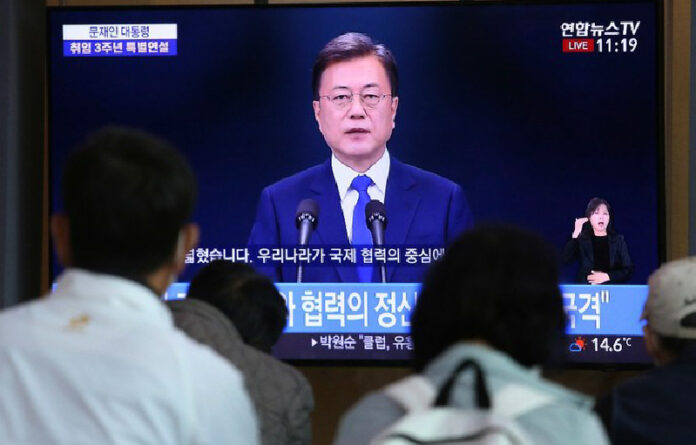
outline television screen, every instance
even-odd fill
[[[393,4],[51,9],[49,15],[49,139],[51,210],[61,210],[60,172],[71,149],[89,133],[108,124],[141,128],[173,142],[191,163],[199,181],[199,199],[194,217],[202,233],[199,247],[187,253],[188,268],[165,298],[183,298],[190,277],[216,258],[249,263],[275,280],[289,307],[288,325],[274,352],[279,358],[301,360],[407,360],[410,354],[409,315],[416,302],[423,274],[455,236],[473,224],[492,221],[516,224],[539,233],[565,256],[561,286],[568,317],[568,357],[572,362],[615,365],[647,362],[639,321],[649,273],[658,266],[664,242],[662,196],[661,4],[656,1],[601,2],[400,3]],[[397,61],[398,77],[388,75],[389,90],[373,84],[342,84],[344,72],[333,68],[331,89],[319,91],[313,87],[313,66],[321,49],[331,40],[347,32],[361,33],[386,47]],[[604,255],[616,270],[591,278],[584,253],[593,246],[586,233],[596,222],[615,235]],[[340,171],[368,168],[360,151],[378,149],[372,181],[362,193]],[[586,215],[588,201],[602,197],[599,207]],[[370,72],[371,66],[353,67],[355,76]],[[61,267],[53,263],[54,279]]]

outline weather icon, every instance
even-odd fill
[[[586,342],[584,338],[582,337],[576,337],[572,343],[570,344],[569,349],[570,352],[580,352],[585,350],[586,348]]]

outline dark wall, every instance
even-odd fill
[[[0,308],[37,296],[40,292],[42,253],[42,209],[44,134],[45,28],[45,6],[38,1],[12,0],[0,0],[0,79],[0,222]]]
[[[689,187],[688,191],[689,201],[689,230],[688,234],[689,246],[688,255],[696,255],[696,174],[692,174],[696,171],[696,137],[691,137],[689,141]],[[696,1],[691,0],[691,17],[690,62],[691,65],[690,72],[694,73],[694,67],[696,64]],[[689,104],[689,115],[693,117],[689,119],[690,135],[696,135],[696,119],[692,118],[696,115],[696,94],[693,93],[696,91],[696,78],[690,75],[690,86],[691,90]]]

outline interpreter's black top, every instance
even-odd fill
[[[608,236],[598,236],[592,235],[592,241],[594,257],[594,271],[610,272],[610,264],[609,243]]]

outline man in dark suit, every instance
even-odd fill
[[[332,152],[331,158],[324,163],[277,182],[263,190],[249,241],[250,246],[291,246],[297,244],[298,234],[295,224],[295,215],[298,202],[310,198],[316,201],[320,210],[319,224],[310,241],[310,246],[361,246],[373,244],[365,221],[365,205],[370,199],[385,203],[388,222],[385,237],[385,246],[442,248],[472,224],[472,217],[461,187],[449,180],[400,162],[392,157],[386,147],[394,126],[399,99],[397,94],[398,78],[395,60],[387,48],[374,42],[364,34],[346,33],[330,41],[319,54],[313,69],[313,110],[320,130]],[[304,272],[304,282],[355,282],[376,281],[377,275],[372,268],[348,266],[306,265]],[[402,254],[401,263],[387,266],[387,279],[391,282],[419,282],[423,277],[425,266],[406,265]],[[278,281],[295,281],[297,267],[293,263],[264,271]]]

